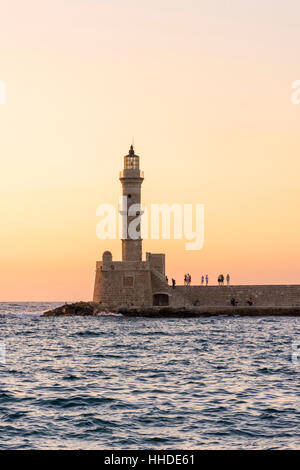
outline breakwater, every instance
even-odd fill
[[[259,307],[255,306],[235,307],[230,306],[210,307],[201,307],[201,306],[177,308],[169,307],[153,307],[149,308],[137,307],[121,307],[114,309],[104,308],[101,303],[91,302],[79,302],[77,303],[63,305],[54,309],[44,312],[43,316],[48,317],[69,316],[97,316],[112,313],[118,313],[128,317],[148,317],[155,318],[159,317],[174,318],[182,317],[184,318],[218,316],[291,316],[295,317],[300,316],[300,307],[280,307],[272,306]]]

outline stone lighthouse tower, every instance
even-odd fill
[[[141,226],[140,218],[142,214],[141,209],[141,186],[145,177],[139,167],[139,156],[135,154],[133,146],[130,146],[129,154],[124,157],[124,167],[120,174],[120,179],[122,186],[122,195],[123,201],[121,213],[123,217],[122,252],[122,261],[114,261],[111,252],[105,251],[102,256],[102,261],[97,261],[93,300],[113,309],[122,306],[138,306],[149,307],[155,305],[170,305],[174,291],[168,284],[165,274],[165,255],[161,253],[146,253],[146,259],[142,261],[142,249]]]
[[[139,164],[139,156],[135,154],[133,145],[131,145],[128,155],[124,156],[124,168],[120,174],[120,180],[122,185],[123,205],[122,213],[123,219],[122,252],[122,261],[142,261],[142,249],[141,226],[140,220],[141,214],[141,210],[140,206],[141,202],[141,187],[144,177],[143,172],[140,171]]]

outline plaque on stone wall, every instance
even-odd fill
[[[134,280],[133,276],[126,276],[126,274],[123,278],[123,286],[125,287],[132,288],[134,285]]]

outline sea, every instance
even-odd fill
[[[127,318],[120,315],[102,315],[95,317],[41,317],[42,312],[60,305],[59,303],[0,303],[0,449],[230,449],[300,449],[300,317],[248,317],[228,316],[204,318]]]

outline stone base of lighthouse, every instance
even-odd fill
[[[121,306],[127,306],[150,307],[156,305],[173,305],[172,297],[175,293],[168,284],[165,275],[165,255],[146,253],[146,261],[113,261],[112,256],[110,252],[104,252],[102,261],[98,261],[96,265],[96,274],[93,300],[96,302],[101,302],[113,308],[117,308]]]

